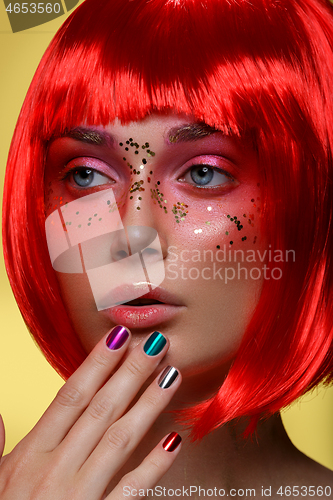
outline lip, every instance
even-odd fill
[[[130,328],[147,328],[155,326],[171,319],[187,306],[174,294],[161,287],[156,287],[148,293],[141,295],[140,298],[156,300],[160,301],[162,303],[153,304],[149,304],[141,306],[123,304],[114,306],[103,311],[102,312],[109,317],[114,324],[121,324]],[[150,288],[155,285],[150,284]]]

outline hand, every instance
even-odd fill
[[[168,372],[175,380],[165,388],[159,387],[160,375],[153,381],[134,405],[127,410],[132,401],[146,380],[155,370],[168,349],[168,341],[160,334],[153,334],[135,348],[116,371],[110,377],[128,348],[130,336],[126,328],[116,327],[98,343],[83,363],[61,388],[56,397],[34,428],[14,449],[11,453],[2,459],[0,467],[0,500],[101,500],[110,481],[126,462],[157,417],[168,404],[181,382],[181,375],[174,371]],[[127,491],[152,488],[173,463],[180,449],[177,439],[168,451],[163,448],[165,436],[136,469],[124,476],[112,492],[106,496],[107,500],[123,499],[123,487],[128,486]],[[4,444],[4,428],[0,421],[0,452]]]

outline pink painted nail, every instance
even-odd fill
[[[110,333],[107,338],[106,340],[106,344],[110,350],[116,350],[120,348],[125,342],[129,336],[129,334],[125,327],[121,326],[116,326]]]

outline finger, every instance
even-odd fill
[[[96,393],[102,386],[115,368],[126,351],[129,344],[130,332],[124,327],[117,326],[106,335],[99,342],[81,365],[62,387],[55,398],[38,423],[25,439],[29,441],[30,446],[34,445],[40,451],[52,451],[63,439],[88,405]]]
[[[181,376],[175,368],[171,367],[167,367],[163,371],[154,381],[143,394],[137,403],[119,420],[108,428],[99,444],[89,457],[80,470],[80,474],[87,488],[91,488],[91,495],[93,491],[102,493],[109,483],[112,478],[128,459],[158,416],[168,404],[181,383]],[[166,371],[172,376],[168,378],[170,383],[166,386],[162,383],[166,376]]]
[[[71,453],[70,467],[78,470],[98,444],[109,427],[122,416],[146,380],[155,370],[167,351],[168,347],[168,341],[160,332],[155,332],[137,346],[111,378],[94,397],[89,405],[59,447],[59,453],[64,453],[64,448],[71,450],[77,449],[78,453]]]
[[[2,457],[4,449],[5,443],[5,429],[3,420],[1,414],[0,416],[0,458]],[[0,461],[1,463],[1,459]]]
[[[172,432],[162,440],[137,468],[124,476],[120,482],[112,492],[107,496],[105,500],[124,500],[125,497],[130,500],[139,497],[148,496],[152,496],[151,491],[146,491],[153,488],[169,469],[175,460],[181,448],[181,438],[178,433]]]

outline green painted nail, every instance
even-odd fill
[[[166,340],[164,336],[160,333],[156,331],[148,338],[144,346],[144,351],[147,355],[152,356],[154,356],[160,353],[166,344]]]

